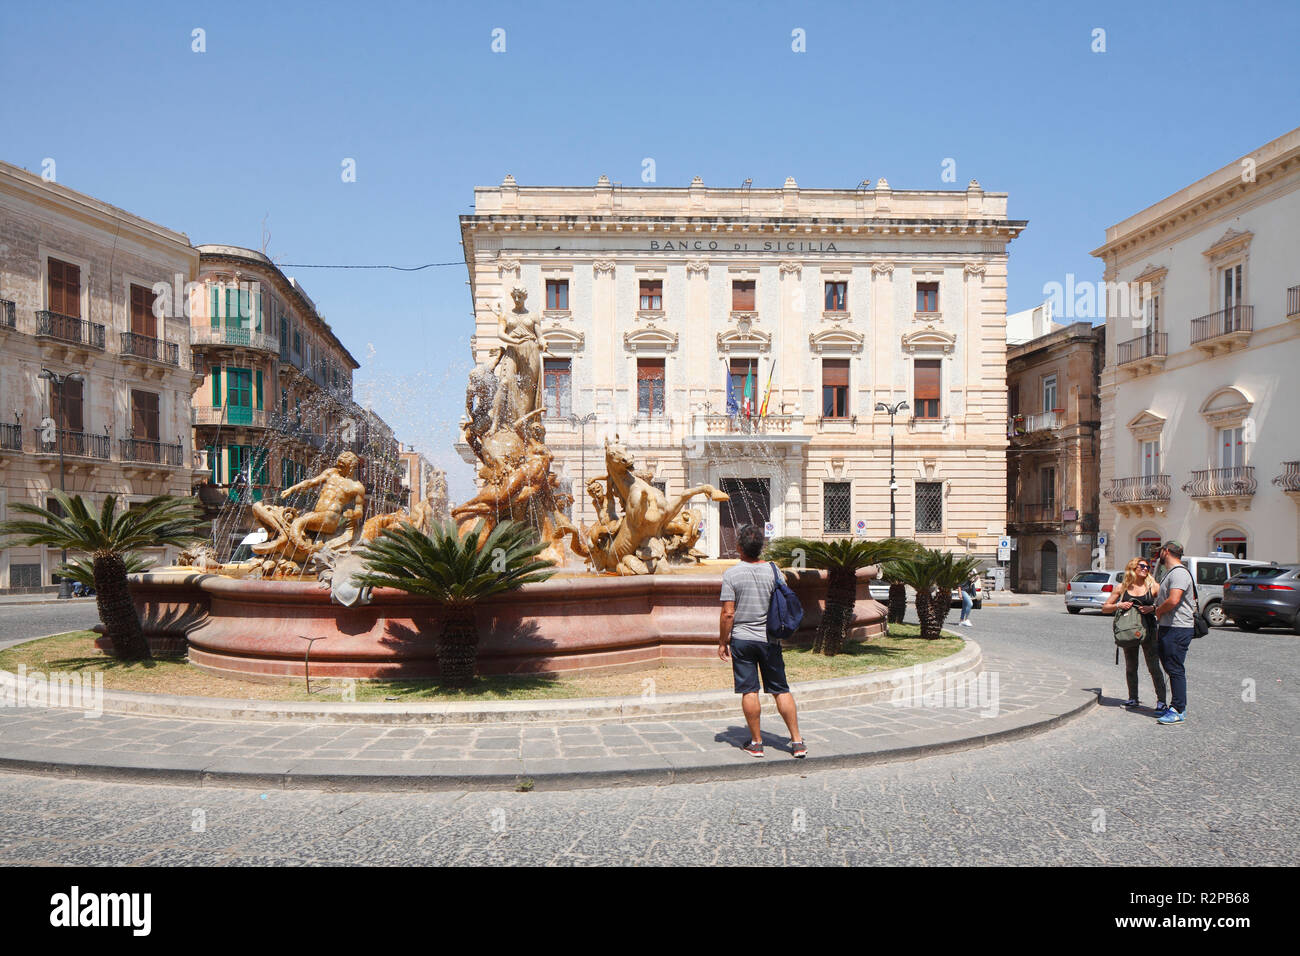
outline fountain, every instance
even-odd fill
[[[546,437],[540,378],[546,345],[524,290],[515,288],[511,313],[497,312],[501,347],[470,372],[462,434],[478,461],[479,493],[449,512],[463,535],[507,519],[530,522],[547,545],[544,557],[567,569],[579,558],[584,568],[485,602],[478,609],[480,674],[555,672],[644,666],[661,662],[702,663],[715,659],[721,576],[728,562],[709,562],[697,549],[703,514],[687,505],[697,495],[724,502],[729,496],[707,484],[668,497],[642,475],[617,435],[604,442],[606,472],[586,484],[598,517],[591,527],[577,527],[565,512],[573,498],[560,492]],[[433,678],[438,674],[434,635],[438,607],[421,596],[383,589],[364,594],[345,588],[354,546],[401,522],[427,529],[445,500],[445,487],[406,512],[366,515],[367,487],[354,478],[359,456],[344,450],[331,467],[284,490],[282,499],[319,489],[312,505],[252,503],[252,515],[268,531],[252,562],[221,564],[208,549],[183,553],[187,565],[134,576],[130,586],[147,635],[159,647],[186,642],[190,662],[208,671],[255,680],[303,676],[308,643],[313,675],[364,678]],[[806,570],[787,573],[807,612],[798,638],[810,638],[820,621],[825,572]],[[859,639],[882,632],[886,608],[870,599],[866,570],[859,575],[859,601],[850,636]]]

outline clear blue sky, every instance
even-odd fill
[[[638,184],[644,157],[655,159],[659,185],[682,186],[697,174],[709,185],[779,186],[788,174],[804,186],[848,187],[884,176],[894,188],[941,188],[941,162],[955,159],[958,189],[975,177],[989,190],[1010,192],[1010,214],[1031,224],[1011,248],[1010,310],[1036,305],[1047,282],[1101,275],[1088,251],[1102,244],[1104,228],[1300,124],[1300,3],[1267,3],[626,3],[73,3],[51,1],[0,5],[0,158],[39,172],[45,157],[55,158],[59,181],[205,241],[261,248],[265,218],[271,256],[282,263],[426,263],[461,259],[457,215],[472,211],[472,189],[512,173],[521,184],[588,184],[600,176]],[[450,449],[462,405],[471,309],[463,265],[417,272],[293,270],[359,361],[358,392],[410,442],[452,472],[454,498],[465,495],[469,472]],[[341,182],[342,159],[356,159],[357,182]],[[491,52],[492,30],[506,30],[506,53]],[[791,52],[793,29],[806,30],[806,53]],[[1106,30],[1106,53],[1091,52],[1093,29]],[[194,28],[206,30],[206,53],[191,52]]]

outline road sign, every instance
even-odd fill
[[[1108,540],[1108,536],[1104,533],[1098,533],[1098,547],[1103,548],[1103,549],[1107,546]]]
[[[857,519],[855,526],[856,534],[859,536],[866,536],[867,530],[867,524],[865,519]]]
[[[1000,562],[1009,562],[1011,559],[1011,549],[1008,547],[999,547],[997,559]]]
[[[1010,550],[1011,546],[1011,542],[1009,537],[1004,536],[999,539],[998,547],[999,551],[1006,550]]]
[[[775,532],[775,527],[773,522],[769,521],[764,524],[764,537],[769,539],[773,537]]]

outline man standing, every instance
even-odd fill
[[[760,728],[759,678],[761,673],[763,690],[774,696],[777,709],[791,734],[791,752],[795,758],[806,758],[807,751],[798,729],[795,702],[787,684],[781,644],[767,636],[767,613],[776,582],[774,564],[758,560],[764,545],[764,530],[752,524],[739,528],[737,540],[741,561],[723,574],[718,655],[721,660],[732,662],[735,692],[742,695],[742,709],[750,734],[750,741],[743,750],[754,757],[764,757],[764,750]]]
[[[1190,571],[1182,563],[1184,548],[1180,541],[1169,540],[1156,552],[1156,559],[1162,562],[1165,572],[1160,584],[1154,612],[1158,619],[1159,648],[1162,665],[1169,679],[1171,694],[1170,707],[1156,719],[1160,724],[1173,724],[1186,720],[1186,682],[1184,661],[1194,635],[1194,618],[1193,583]]]

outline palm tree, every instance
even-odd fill
[[[93,562],[85,556],[78,556],[69,559],[66,563],[59,565],[56,572],[60,577],[94,590],[94,579]],[[128,554],[123,557],[127,575],[145,572],[154,567],[154,561],[136,554]]]
[[[916,593],[915,604],[919,619],[922,639],[935,639],[939,637],[951,603],[951,591],[966,581],[979,564],[977,558],[958,558],[953,553],[921,548],[916,554],[890,561],[884,569],[888,578],[912,587]]]
[[[70,497],[59,490],[53,492],[58,510],[48,510],[37,505],[16,502],[11,508],[31,518],[0,521],[0,536],[6,539],[4,544],[41,545],[85,553],[96,592],[97,609],[113,656],[127,660],[145,660],[151,656],[126,579],[135,553],[143,548],[165,545],[185,547],[200,539],[204,527],[196,503],[191,499],[161,495],[118,511],[116,495],[107,495],[97,514],[80,495]]]
[[[772,541],[766,550],[766,558],[784,567],[804,567],[824,570],[828,573],[825,606],[821,624],[812,650],[832,657],[844,647],[853,620],[857,593],[857,570],[904,556],[909,543],[897,538],[877,540],[851,538],[815,539],[783,537]]]
[[[530,524],[514,521],[499,522],[479,547],[484,521],[463,537],[454,521],[436,521],[428,535],[409,524],[387,529],[360,550],[368,570],[356,578],[361,585],[389,587],[428,597],[444,609],[437,645],[442,682],[459,688],[471,684],[475,675],[478,641],[475,607],[481,600],[550,578],[558,570],[549,562],[537,556],[547,547]]]
[[[906,586],[903,582],[889,579],[887,624],[903,624],[905,617],[907,602]],[[892,539],[899,542],[900,547],[906,554],[900,556],[911,556],[919,553],[923,548],[911,539]]]

